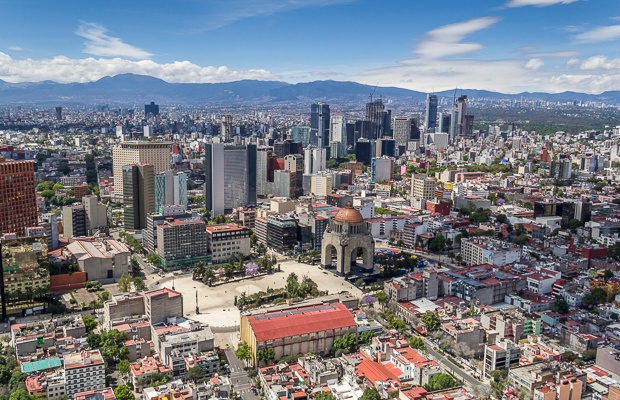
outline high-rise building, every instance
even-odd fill
[[[0,235],[8,233],[14,233],[19,237],[25,236],[25,228],[29,227],[38,226],[37,206],[35,184],[34,163],[31,161],[16,161],[0,158]]]
[[[288,197],[292,198],[295,197],[295,174],[289,171],[285,170],[276,170],[274,172],[273,195],[276,197]]]
[[[412,126],[413,122],[411,118],[401,117],[395,117],[393,123],[393,137],[396,143],[396,146],[407,146],[407,142],[411,140]]]
[[[373,159],[371,175],[374,177],[373,181],[388,181],[392,179],[394,170],[394,158],[385,156],[381,157],[375,158]]]
[[[373,147],[374,141],[364,140],[359,140],[355,146],[355,153],[357,161],[361,162],[365,165],[370,165],[372,157],[374,156]]]
[[[149,104],[145,104],[145,118],[148,119],[153,117],[159,115],[159,105],[155,104],[152,100]]]
[[[56,120],[60,121],[61,119],[62,121],[62,107],[55,107]]]
[[[232,140],[233,134],[233,120],[232,115],[228,114],[226,114],[221,116],[221,134],[222,138],[226,141],[228,141]]]
[[[187,175],[182,172],[177,172],[167,171],[155,175],[154,180],[154,185],[155,207],[156,212],[161,212],[162,207],[169,205],[182,205],[187,208],[188,204],[187,195]]]
[[[321,147],[317,148],[309,147],[304,150],[304,174],[314,174],[319,172],[325,170],[327,158],[326,157],[326,149]]]
[[[59,223],[56,214],[52,213],[43,213],[41,217],[40,225],[44,228],[47,239],[48,250],[54,250],[58,248],[59,244]]]
[[[452,140],[456,137],[460,137],[473,138],[474,116],[467,114],[467,106],[468,102],[467,95],[461,95],[455,101],[451,116],[449,136]]]
[[[311,134],[311,128],[306,126],[297,126],[292,128],[291,133],[292,139],[294,142],[301,143],[303,148],[310,146]]]
[[[330,122],[330,147],[332,143],[338,143],[338,154],[342,155],[346,154],[347,146],[347,140],[346,121],[344,115],[332,115]]]
[[[131,165],[141,163],[149,164],[153,166],[155,175],[170,169],[171,159],[170,150],[171,152],[171,142],[154,142],[132,141],[127,141],[121,143],[113,148],[113,171],[114,179],[114,194],[121,197],[123,193],[123,182],[122,167],[126,165]]]
[[[319,102],[311,105],[310,125],[311,129],[311,133],[310,144],[316,145],[318,147],[329,147],[330,109],[329,104]]]
[[[333,189],[333,174],[329,173],[319,173],[317,174],[313,174],[311,180],[311,186],[310,190],[311,194],[317,196],[321,196],[325,197],[331,194]]]
[[[424,175],[418,175],[413,177],[412,176],[411,194],[415,199],[419,199],[430,200],[435,198],[435,190],[436,184],[435,180]]]
[[[149,164],[135,164],[122,167],[123,185],[124,230],[141,230],[147,227],[147,218],[148,214],[155,211],[154,192],[154,167]]]
[[[303,184],[304,162],[303,156],[300,154],[291,154],[284,157],[284,169],[294,174],[294,197],[300,197],[303,193]]]
[[[232,145],[227,145],[219,143],[210,143],[205,145],[205,188],[206,208],[213,216],[232,212],[233,208],[255,204],[257,197],[257,150],[256,145],[252,144],[244,146]]]
[[[105,363],[99,350],[89,350],[66,355],[63,357],[66,386],[66,393],[69,398],[73,398],[74,394],[90,390],[96,390],[105,388]]]
[[[438,131],[441,133],[449,133],[450,129],[451,119],[451,115],[450,113],[442,112],[439,117],[439,126]]]
[[[426,102],[425,117],[425,123],[427,131],[434,130],[437,126],[437,115],[438,99],[436,95],[432,94],[427,94]]]
[[[370,121],[370,127],[371,131],[370,138],[373,139],[381,138],[384,134],[384,128],[383,124],[384,118],[385,107],[382,99],[378,99],[374,101],[366,104],[366,120]]]
[[[102,230],[107,231],[108,226],[107,211],[107,206],[99,202],[97,196],[91,195],[82,197],[82,203],[76,203],[63,207],[64,238],[72,238],[93,235],[96,230]]]
[[[206,226],[205,222],[200,219],[186,220],[182,220],[171,218],[167,218],[164,223],[157,225],[157,253],[162,259],[162,268],[169,268],[184,265],[192,265],[198,261],[206,262],[210,261],[207,252],[207,241]]]

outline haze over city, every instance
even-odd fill
[[[80,2],[3,1],[2,8],[7,17],[0,28],[0,79],[9,82],[87,82],[122,73],[149,75],[170,82],[224,82],[244,79],[279,80],[291,83],[326,79],[347,80],[373,85],[392,86],[429,92],[457,87],[515,93],[526,91],[597,93],[620,89],[620,60],[617,49],[620,38],[620,10],[616,0],[531,0],[415,2],[411,1],[299,0],[219,1],[149,1],[90,3],[87,8]]]

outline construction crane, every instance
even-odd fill
[[[373,96],[378,86],[378,83],[377,83],[373,90],[370,94],[369,99],[370,97],[370,103],[374,102],[373,101]]]

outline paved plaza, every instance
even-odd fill
[[[318,265],[314,266],[293,261],[280,261],[281,271],[272,274],[218,285],[214,287],[210,287],[192,279],[191,274],[175,275],[174,282],[169,276],[158,283],[153,283],[150,288],[158,288],[163,287],[172,288],[173,284],[175,289],[183,294],[185,316],[206,323],[215,328],[229,328],[238,329],[240,316],[239,311],[234,305],[234,296],[239,297],[244,290],[248,294],[252,294],[272,288],[283,288],[286,284],[286,279],[290,273],[295,272],[300,280],[306,275],[316,282],[320,291],[327,291],[331,294],[346,291],[357,297],[362,297],[362,292],[354,286],[346,282],[342,277],[336,276],[333,272],[320,269]],[[198,295],[198,303],[200,314],[196,315],[196,291]]]

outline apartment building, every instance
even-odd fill
[[[70,398],[77,393],[105,388],[105,368],[104,361],[99,350],[90,350],[64,356],[64,365],[66,384],[66,393]]]

